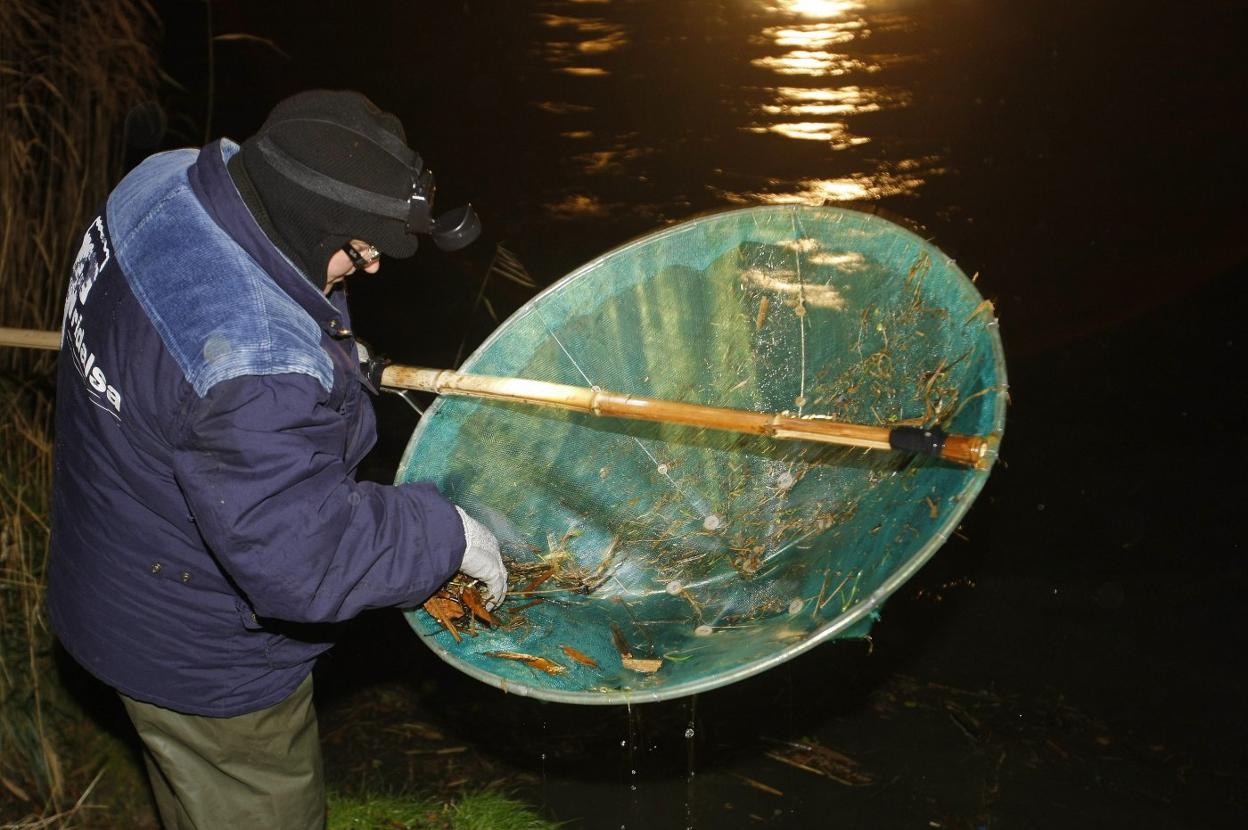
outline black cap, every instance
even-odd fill
[[[407,146],[403,127],[396,117],[379,109],[364,95],[350,91],[312,90],[285,99],[274,108],[258,132],[241,144],[241,156],[245,170],[261,199],[280,246],[317,286],[324,286],[329,258],[345,243],[355,238],[373,245],[388,256],[403,258],[413,256],[419,244],[404,215],[423,168],[419,154]]]

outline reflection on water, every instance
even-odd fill
[[[585,18],[555,14],[542,14],[540,18],[545,27],[562,31],[569,30],[570,40],[549,41],[545,43],[547,62],[555,66],[557,70],[570,75],[594,77],[610,74],[603,66],[587,65],[580,62],[587,56],[601,55],[619,50],[629,45],[629,35],[625,26],[597,18]]]
[[[850,135],[846,123],[814,122],[784,122],[765,126],[752,126],[746,129],[753,132],[773,132],[789,138],[808,140],[819,140],[830,144],[833,149],[841,149],[869,142],[869,138]]]
[[[604,76],[608,74],[607,70],[600,67],[576,66],[569,66],[560,68],[560,71],[570,75],[586,77],[593,77]]]
[[[856,14],[862,7],[862,2],[801,2],[791,0],[768,6],[774,12],[826,18],[818,22],[767,26],[762,31],[762,42],[787,51],[755,57],[751,62],[753,66],[784,76],[835,77],[872,74],[880,70],[880,65],[848,53],[827,51],[832,45],[847,48],[857,37],[870,35],[867,22]],[[837,151],[868,143],[871,138],[851,133],[848,122],[796,120],[792,117],[828,115],[846,116],[879,109],[883,94],[857,85],[834,88],[787,86],[763,89],[763,93],[774,95],[773,101],[759,105],[759,113],[772,118],[746,125],[743,129],[756,133],[773,133],[790,139],[822,141]]]
[[[822,204],[838,202],[853,202],[876,201],[888,197],[913,193],[923,185],[927,177],[944,172],[940,157],[930,156],[920,159],[908,160],[893,164],[882,164],[870,173],[856,174],[840,178],[818,179],[805,179],[793,182],[790,189],[779,190],[735,192],[717,189],[716,194],[727,203],[736,205],[753,204]]]
[[[758,58],[753,61],[754,65],[785,75],[806,75],[815,77],[830,76],[841,76],[856,72],[867,73],[878,71],[880,67],[847,55],[823,51],[793,50],[782,55]]]
[[[763,4],[767,13],[802,17],[800,22],[787,21],[762,28],[760,41],[777,50],[751,59],[752,66],[786,77],[786,84],[760,88],[763,99],[754,111],[759,118],[741,128],[747,132],[772,134],[796,140],[825,142],[832,150],[844,150],[869,144],[874,140],[859,124],[858,116],[910,106],[911,93],[903,88],[868,83],[890,65],[900,62],[905,56],[878,57],[862,52],[863,43],[872,36],[873,24],[866,16],[865,3],[858,0],[780,0]],[[833,178],[806,178],[791,182],[785,191],[720,194],[731,201],[782,204],[873,200],[917,190],[940,162],[929,159],[886,163],[876,162],[867,170]],[[874,18],[889,29],[904,28],[908,21],[904,17],[882,14]],[[814,78],[852,78],[855,83],[832,87],[815,86]],[[811,78],[810,85],[794,85],[800,76]],[[813,120],[822,117],[836,117],[835,121]]]
[[[780,11],[810,17],[839,17],[850,11],[860,10],[865,4],[864,0],[774,0],[774,2],[765,2],[764,6],[773,11]]]
[[[555,101],[542,101],[533,104],[539,109],[545,112],[556,115],[562,115],[574,113],[579,113],[592,112],[595,108],[589,105]]]
[[[559,202],[548,205],[547,210],[553,217],[565,219],[601,219],[607,217],[608,209],[596,197],[584,195],[571,195]]]
[[[619,174],[627,170],[627,164],[640,158],[644,154],[640,149],[622,147],[610,149],[597,150],[576,155],[575,161],[583,164],[585,173],[592,175],[611,172]]]
[[[857,20],[770,28],[764,31],[764,35],[778,45],[788,47],[800,47],[806,49],[822,49],[837,44],[850,42],[854,37],[854,31],[865,27],[865,20]]]
[[[836,89],[789,87],[774,88],[777,102],[761,106],[762,112],[771,115],[791,115],[812,116],[831,115],[846,116],[880,111],[881,107],[904,105],[907,97],[905,92],[865,88],[857,86],[848,86]]]
[[[742,129],[757,133],[771,132],[789,138],[826,141],[837,150],[868,143],[870,137],[851,134],[848,122],[794,121],[788,119],[794,118],[826,116],[848,117],[908,106],[910,95],[906,91],[881,87],[874,88],[852,85],[838,88],[797,87],[789,86],[761,89],[762,93],[776,96],[771,101],[760,104],[757,109],[762,115],[771,116],[773,120],[752,123]]]
[[[914,51],[915,38],[897,38],[917,25],[888,0],[761,0],[719,5],[713,14],[691,15],[683,4],[657,6],[601,0],[547,0],[534,18],[540,40],[536,52],[548,72],[578,80],[544,86],[563,97],[531,104],[554,121],[554,135],[568,144],[563,164],[574,187],[557,187],[542,200],[545,215],[562,220],[613,218],[617,208],[626,214],[680,218],[693,206],[842,202],[872,200],[914,192],[944,166],[928,145],[918,152],[897,139],[898,116],[913,107],[915,93],[905,74],[927,57]],[[765,170],[749,162],[750,179],[732,180],[743,156],[770,159]],[[776,141],[794,145],[790,150],[773,145]]]

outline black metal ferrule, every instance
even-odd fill
[[[382,356],[378,356],[369,360],[367,364],[362,364],[362,374],[365,380],[365,384],[371,393],[375,394],[379,394],[382,384],[382,375],[386,367],[392,363],[391,360]]]
[[[369,392],[375,395],[380,394],[382,383],[382,375],[386,367],[393,362],[387,357],[376,352],[366,343],[357,338],[356,341],[360,359],[359,363],[362,383]]]
[[[925,428],[921,427],[902,426],[891,428],[889,435],[889,443],[892,448],[926,455],[939,457],[945,444],[946,433],[938,427]]]

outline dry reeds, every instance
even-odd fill
[[[78,0],[74,2],[8,0],[0,5],[0,184],[0,318],[6,325],[45,329],[58,325],[64,286],[85,220],[104,198],[119,172],[125,115],[133,106],[151,97],[159,73],[152,47],[155,16],[144,0]],[[10,369],[29,360],[48,361],[48,357],[9,351],[0,357],[0,369]]]
[[[152,97],[159,75],[154,51],[155,13],[145,0],[5,0],[0,3],[0,263],[0,323],[36,329],[58,328],[66,283],[85,223],[101,203],[121,171],[125,114],[137,104]],[[57,718],[71,709],[53,704],[60,694],[51,657],[52,638],[43,615],[44,578],[48,536],[48,500],[51,479],[52,353],[0,348],[0,794],[0,802],[16,803],[41,826],[60,826],[82,803],[75,795],[88,791],[87,781],[72,780],[58,750]]]

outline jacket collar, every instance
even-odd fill
[[[267,273],[284,292],[294,300],[331,336],[338,337],[349,331],[349,321],[342,291],[334,291],[335,303],[317,291],[268,237],[247,208],[226,167],[228,160],[240,149],[235,142],[223,138],[204,146],[187,172],[191,188],[209,216]]]

